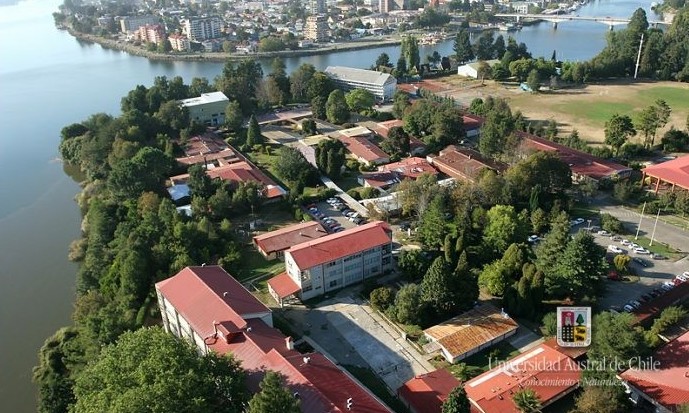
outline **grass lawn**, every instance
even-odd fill
[[[241,251],[242,257],[242,267],[237,276],[238,280],[242,281],[262,275],[276,275],[283,271],[284,271],[284,261],[278,259],[270,261],[266,260],[252,245],[245,245]]]
[[[553,111],[567,112],[570,116],[596,124],[603,127],[605,122],[613,115],[617,113],[622,114],[626,114],[635,109],[634,105],[627,103],[607,101],[593,101],[583,105],[579,102],[569,102],[554,106]]]
[[[263,146],[270,148],[269,153],[265,153],[265,151],[254,151],[246,152],[245,155],[257,166],[263,170],[278,184],[286,188],[286,185],[279,179],[279,175],[277,174],[274,166],[279,156],[279,150],[282,145],[276,144],[268,144],[268,143]]]
[[[357,176],[353,172],[349,172],[349,175],[341,177],[334,182],[345,192],[351,189],[356,188],[361,186],[357,181]]]
[[[655,239],[653,245],[650,245],[650,238],[639,236],[637,240],[629,239],[634,242],[647,249],[653,253],[663,255],[673,260],[681,258],[681,255],[674,249],[670,247],[666,244],[662,243]],[[633,253],[629,255],[638,255]]]
[[[349,372],[394,411],[398,413],[408,413],[409,411],[400,400],[392,395],[389,391],[385,383],[373,373],[370,369],[351,365],[341,365]]]

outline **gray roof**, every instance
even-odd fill
[[[221,92],[210,92],[201,94],[201,96],[187,99],[180,100],[180,104],[187,107],[205,104],[217,102],[229,102],[229,98]]]
[[[325,69],[325,73],[331,77],[343,80],[344,81],[350,80],[359,82],[373,84],[381,86],[395,80],[395,78],[389,74],[370,70],[360,69],[348,67],[334,66],[329,66]]]

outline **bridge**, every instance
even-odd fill
[[[623,25],[629,23],[631,19],[625,18],[621,18],[606,16],[607,17],[584,16],[565,14],[526,14],[504,13],[494,15],[497,17],[508,18],[515,18],[518,22],[522,19],[539,20],[547,21],[553,23],[553,28],[557,29],[558,23],[569,21],[593,21],[608,25],[611,30],[617,25]],[[648,21],[649,25],[656,27],[662,24],[669,24],[663,21]]]

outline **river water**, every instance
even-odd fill
[[[182,76],[187,83],[195,76],[216,77],[223,64],[203,62],[150,62],[146,59],[80,42],[53,26],[51,14],[62,0],[7,0],[0,3],[0,108],[0,412],[35,412],[35,389],[31,383],[31,369],[37,362],[36,354],[45,339],[58,328],[70,323],[76,266],[66,260],[69,243],[79,235],[80,214],[73,198],[80,188],[64,171],[58,157],[59,131],[64,125],[81,120],[96,112],[119,113],[119,99],[137,84],[151,85],[155,76]],[[525,42],[534,55],[549,57],[555,49],[560,59],[580,60],[592,57],[604,47],[607,26],[597,23],[565,22],[555,31],[548,22],[526,28],[515,34],[518,41]],[[381,52],[387,52],[394,63],[399,55],[399,47],[381,48],[289,59],[286,63],[288,72],[308,61],[321,70],[330,65],[344,65],[364,68],[370,66]],[[635,0],[599,0],[579,9],[579,15],[627,17],[638,7],[651,5]],[[421,49],[422,58],[437,49],[443,56],[452,53],[452,41]],[[267,69],[270,62],[262,62]]]

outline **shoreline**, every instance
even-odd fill
[[[390,46],[396,46],[401,44],[401,40],[388,38],[367,42],[353,42],[330,45],[323,48],[316,48],[297,50],[289,50],[274,52],[258,52],[250,54],[241,54],[220,52],[202,53],[167,54],[149,51],[135,45],[80,32],[67,28],[67,32],[79,41],[99,44],[104,48],[117,50],[156,61],[197,61],[224,62],[230,60],[240,61],[246,59],[269,59],[279,57],[285,58],[292,57],[300,57],[366,49],[372,49]]]

